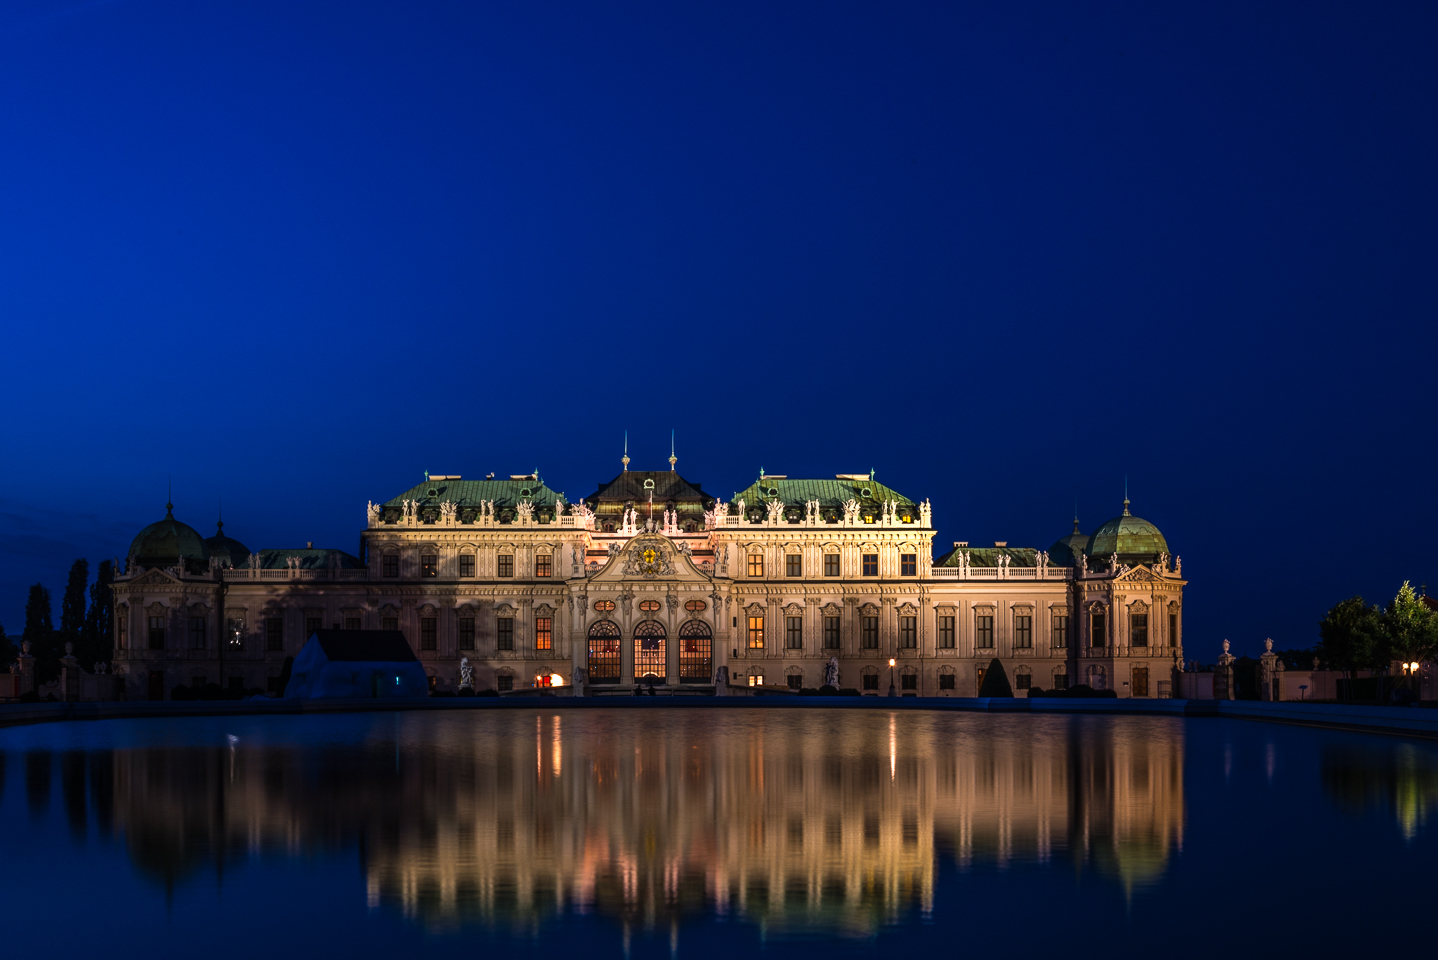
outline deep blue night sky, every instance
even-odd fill
[[[43,579],[59,598],[70,561],[123,555],[138,528],[162,516],[170,474],[177,515],[209,535],[222,497],[227,531],[254,548],[315,544],[355,550],[367,500],[387,500],[431,472],[476,475],[533,470],[574,499],[617,472],[626,428],[636,468],[662,469],[676,429],[680,472],[725,498],[765,470],[797,476],[863,471],[935,506],[940,548],[957,539],[1044,546],[1068,532],[1075,498],[1086,533],[1119,511],[1127,475],[1135,513],[1157,523],[1185,563],[1188,656],[1211,660],[1225,636],[1242,652],[1313,643],[1322,611],[1348,594],[1390,598],[1403,579],[1434,583],[1432,380],[1438,150],[1438,12],[1427,3],[826,4],[75,2],[12,1],[0,7],[0,410],[0,623],[18,635],[27,584]]]

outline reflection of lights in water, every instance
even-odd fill
[[[477,727],[472,716],[400,714],[374,721],[379,738],[336,751],[321,746],[230,746],[231,786],[215,775],[216,752],[157,749],[116,752],[116,815],[129,836],[208,836],[207,840],[147,854],[151,860],[182,856],[197,867],[211,851],[236,846],[298,855],[363,838],[367,900],[437,927],[467,922],[529,926],[557,913],[595,913],[656,932],[695,916],[728,916],[762,925],[767,937],[802,931],[868,937],[909,910],[932,911],[939,862],[954,862],[960,870],[1059,860],[1092,865],[1130,890],[1157,881],[1181,840],[1184,816],[1182,729],[1158,725],[1145,737],[1120,736],[1110,725],[1087,726],[1073,738],[1055,734],[1061,725],[947,714],[846,714],[838,728],[832,712],[665,712],[588,711],[579,715],[495,713]]]

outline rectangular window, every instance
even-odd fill
[[[917,645],[917,617],[911,616],[900,616],[899,621],[899,646],[904,649],[915,649]]]
[[[535,650],[550,650],[552,646],[552,617],[537,617],[535,623],[536,632],[535,637],[536,641]]]
[[[305,637],[307,639],[317,631],[322,629],[322,618],[306,618]]]
[[[825,554],[823,558],[824,566],[824,577],[836,577],[840,576],[840,554]]]
[[[900,686],[901,690],[917,691],[917,682],[918,676],[914,673],[905,673],[900,676]]]
[[[437,619],[432,617],[425,617],[420,619],[420,649],[426,651],[432,651],[437,650]]]
[[[242,648],[244,633],[244,622],[242,618],[232,618],[228,620],[228,627],[226,641],[232,649],[237,649]]]
[[[976,615],[975,622],[975,644],[977,649],[992,649],[994,645],[994,617],[990,615]]]
[[[938,616],[938,644],[940,649],[955,649],[955,616]]]
[[[861,647],[865,649],[878,649],[879,618],[875,616],[863,616],[861,620]]]
[[[1069,616],[1065,615],[1055,615],[1052,620],[1053,638],[1053,646],[1058,649],[1065,649],[1068,645]]]
[[[421,576],[427,578],[433,578],[437,577],[437,555],[431,554],[423,554],[421,557]]]
[[[840,616],[824,616],[823,621],[823,640],[825,649],[837,650],[840,646]]]
[[[397,554],[385,554],[382,559],[382,575],[387,578],[395,578],[399,577],[399,558]]]
[[[1032,632],[1032,616],[1026,615],[1015,615],[1014,620],[1015,649],[1031,649],[1033,645]]]
[[[1015,677],[1015,690],[1026,690],[1031,689],[1031,675],[1027,673],[1018,673]]]
[[[791,674],[786,677],[788,688],[794,690],[798,690],[802,689],[802,674]]]
[[[513,577],[514,559],[513,555],[507,554],[502,554],[497,557],[497,577],[508,578]]]
[[[458,621],[458,649],[466,651],[474,650],[475,632],[475,620],[471,617],[460,617]]]
[[[496,679],[498,692],[510,692],[513,688],[513,676],[509,674],[499,674]]]
[[[382,620],[382,629],[388,631],[398,631],[398,617],[384,617]]]
[[[189,645],[190,649],[204,649],[206,645],[205,641],[206,625],[206,617],[190,617],[190,626]]]
[[[787,577],[797,578],[802,576],[802,556],[798,554],[789,554],[785,556],[786,572]]]
[[[1130,633],[1130,645],[1136,647],[1148,647],[1148,614],[1131,614]]]
[[[802,617],[792,617],[786,617],[786,641],[788,649],[803,649]]]
[[[750,554],[748,557],[748,576],[753,577],[762,577],[764,573],[764,566],[762,554]]]
[[[910,577],[917,576],[917,554],[901,554],[901,575],[905,577]]]
[[[1091,617],[1092,630],[1091,645],[1094,647],[1106,647],[1107,632],[1106,625],[1106,615],[1102,612],[1095,611]]]
[[[358,630],[362,629],[361,624],[361,618],[355,617],[346,617],[344,620],[344,630]]]
[[[956,675],[952,673],[939,674],[939,690],[952,690],[956,689]]]
[[[283,638],[283,618],[265,618],[266,644],[267,651],[283,651],[284,647]]]
[[[1054,674],[1053,689],[1060,690],[1064,690],[1068,689],[1068,678],[1066,672],[1059,672]]]
[[[876,577],[879,573],[879,559],[877,554],[862,554],[862,575],[866,577]]]
[[[752,616],[748,618],[748,645],[750,649],[762,649],[764,646],[764,618],[761,616]]]
[[[551,576],[551,554],[540,553],[535,556],[535,576],[547,578]]]
[[[163,616],[153,616],[148,618],[149,632],[149,649],[156,650],[161,650],[165,648],[165,629]]]
[[[872,690],[877,691],[878,687],[878,675],[875,673],[867,673],[862,676],[862,689],[867,691]]]
[[[1170,613],[1168,619],[1169,636],[1167,646],[1178,646],[1178,618],[1177,614]]]
[[[472,554],[462,554],[459,558],[459,576],[462,578],[473,578],[476,574],[476,557]]]
[[[497,643],[497,649],[503,651],[510,651],[514,650],[513,641],[513,618],[503,617],[497,619],[497,629],[496,633]]]

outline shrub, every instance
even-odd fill
[[[1032,698],[1037,698],[1046,696],[1045,692],[1042,688],[1036,687],[1031,687],[1028,691],[1027,697]]]
[[[488,688],[483,690],[478,691],[474,696],[483,697],[499,697],[498,691],[492,688]]]
[[[196,699],[196,691],[191,686],[185,685],[178,685],[172,689],[170,697],[171,701],[191,701]]]
[[[825,684],[818,689],[817,694],[821,696],[835,696],[840,694],[840,691],[835,687],[833,685]]]
[[[852,688],[841,688],[838,692],[838,696],[859,696],[861,695],[859,690]]]
[[[475,691],[472,687],[467,687],[458,691],[457,696],[462,697],[473,697],[477,695]]]
[[[1001,662],[998,658],[993,658],[985,674],[983,682],[978,694],[979,698],[1010,698],[1014,696],[1009,680]]]

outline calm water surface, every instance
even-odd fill
[[[910,948],[961,952],[1066,948],[1170,956],[1338,954],[1372,948],[1375,917],[1426,917],[1438,877],[1430,816],[1438,802],[1438,746],[1426,742],[1216,719],[1002,716],[809,710],[613,710],[600,711],[428,713],[70,723],[0,730],[0,892],[7,909],[6,949],[114,956],[192,956],[449,954],[468,948],[533,956],[578,948],[600,956],[716,955],[756,949],[772,954],[866,954]]]

